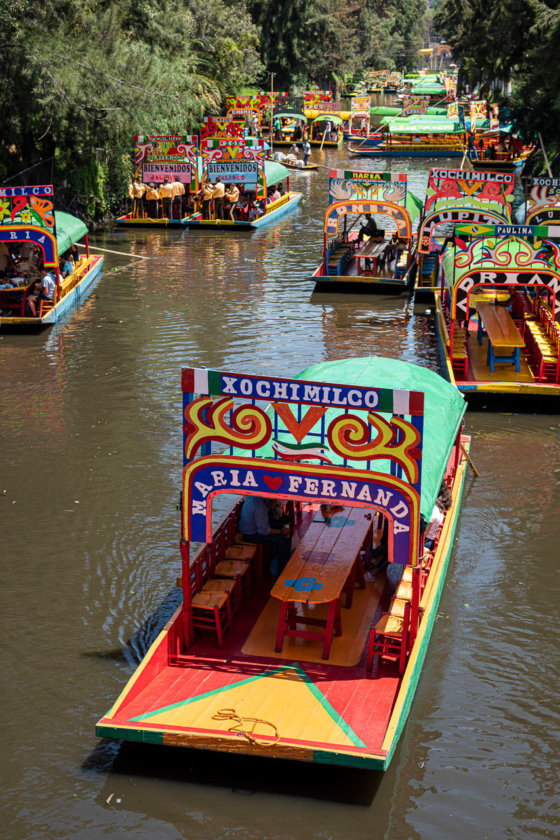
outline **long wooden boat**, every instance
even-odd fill
[[[319,165],[314,163],[309,163],[306,165],[299,165],[289,161],[285,160],[281,162],[287,169],[298,172],[310,172],[319,170]]]
[[[183,219],[183,224],[187,229],[212,231],[219,230],[237,231],[254,230],[276,222],[284,215],[296,209],[302,197],[302,193],[289,190],[278,199],[269,203],[265,206],[264,213],[253,221],[233,220],[229,218],[204,220],[200,212]]]
[[[315,291],[329,291],[400,293],[413,285],[416,268],[416,261],[413,225],[421,211],[422,203],[408,188],[406,173],[331,170],[329,181],[329,204],[325,212],[322,262],[310,277],[315,283]],[[372,215],[380,232],[374,237],[364,237],[363,244],[355,226],[362,214]],[[395,232],[399,238],[396,247],[388,241]]]
[[[505,225],[456,225],[456,245],[447,250],[442,259],[442,289],[436,293],[436,320],[443,374],[474,403],[504,405],[504,397],[513,397],[516,405],[533,410],[560,411],[560,265],[560,224],[552,227]]]
[[[357,156],[376,157],[461,157],[465,154],[466,140],[464,127],[458,120],[448,120],[442,117],[421,115],[414,117],[393,117],[382,129],[382,140],[372,147],[368,144],[350,147],[349,151]]]
[[[104,257],[90,253],[87,226],[79,219],[67,213],[54,210],[54,191],[51,185],[37,186],[6,187],[0,188],[0,203],[4,212],[0,222],[0,239],[11,251],[10,259],[14,259],[14,276],[0,281],[0,329],[13,329],[33,330],[52,325],[89,294],[92,286],[101,273]],[[37,300],[35,317],[29,312],[28,300],[34,293],[34,288],[41,278],[40,265],[50,270],[56,281],[53,300]],[[85,252],[68,276],[62,277],[62,256],[77,242],[83,247]],[[25,244],[33,243],[36,247],[35,256],[25,261],[18,261],[14,250]]]
[[[499,172],[481,172],[437,167],[430,170],[422,217],[418,226],[417,271],[415,281],[415,301],[433,300],[434,294],[440,286],[439,270],[442,246],[453,233],[455,223],[476,225],[511,224],[511,205],[515,183],[514,174]]]
[[[187,368],[182,373],[184,431],[181,528],[182,601],[113,705],[95,726],[99,737],[376,770],[387,769],[409,713],[428,646],[448,568],[465,475],[464,451],[470,440],[461,434],[465,404],[458,391],[431,370],[395,360],[370,357],[315,365],[292,380]],[[285,504],[300,542],[282,572],[269,573],[270,556],[239,532],[241,501],[231,507],[213,531],[212,508],[241,493],[259,511],[270,498]],[[431,519],[443,483],[451,491],[450,505],[434,529],[434,543],[424,545],[419,518]],[[388,569],[372,578],[362,565],[385,529]],[[204,543],[192,557],[191,542]],[[221,454],[211,454],[216,443]]]

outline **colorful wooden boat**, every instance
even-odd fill
[[[465,129],[461,122],[440,117],[420,117],[391,118],[382,129],[382,141],[371,147],[366,144],[348,147],[353,155],[381,158],[386,157],[461,157],[465,154],[466,144]]]
[[[447,571],[465,475],[465,453],[470,441],[461,434],[466,403],[456,389],[430,370],[392,359],[364,358],[315,365],[293,379],[185,369],[182,375],[184,431],[182,498],[182,601],[111,709],[96,724],[99,737],[376,770],[387,769],[408,716],[426,653]],[[226,509],[226,500],[240,494],[281,500],[291,512],[292,528],[301,540],[283,572],[272,577],[261,546],[238,536],[240,502]],[[422,541],[420,518],[430,519],[443,481],[451,492],[450,505],[430,547]],[[380,519],[386,525],[388,571],[371,578],[362,567],[379,535]],[[227,511],[216,529],[212,529],[212,507]],[[192,542],[204,543],[192,558]],[[214,443],[222,454],[211,454]]]
[[[34,259],[29,259],[24,270],[22,260],[15,265],[18,270],[12,280],[0,281],[0,329],[22,329],[31,330],[52,325],[90,293],[93,282],[100,276],[104,257],[90,254],[87,226],[79,219],[67,213],[54,210],[54,191],[51,185],[0,188],[0,242],[10,246],[34,243],[40,251],[40,262],[51,271],[56,281],[53,300],[36,301],[37,315],[33,316],[29,313],[27,302],[40,278],[38,266]],[[77,262],[73,271],[66,278],[62,277],[61,257],[76,243],[81,243],[86,252]]]
[[[302,165],[298,165],[298,163],[287,160],[283,160],[282,165],[287,169],[298,172],[310,172],[319,170],[319,165],[314,163],[309,163],[305,166],[301,160]]]
[[[446,250],[442,262],[442,289],[436,293],[436,322],[444,375],[473,402],[496,403],[503,406],[504,396],[513,396],[516,402],[535,410],[560,410],[560,250],[560,226],[522,226],[507,224],[455,226],[455,246]],[[506,306],[510,302],[511,314]]]
[[[345,118],[341,113],[328,113],[320,114],[311,120],[309,142],[312,147],[322,149],[337,148],[342,145],[344,138],[344,132],[343,127],[344,119],[350,119],[350,112],[346,112]],[[337,136],[336,140],[327,139],[326,134],[326,125],[328,121],[337,128]]]
[[[315,281],[317,291],[335,290],[362,293],[366,291],[400,293],[412,285],[416,269],[413,226],[422,208],[422,203],[408,188],[406,173],[374,172],[331,170],[329,174],[329,204],[325,212],[322,262],[310,278]],[[356,226],[361,214],[372,214],[379,228],[379,236],[367,237],[362,245]],[[398,242],[390,244],[386,236],[390,237],[397,233]]]
[[[497,172],[473,172],[468,170],[441,168],[431,168],[422,216],[418,228],[417,270],[415,282],[415,297],[416,301],[433,300],[434,292],[440,287],[439,272],[442,244],[453,233],[455,223],[486,224],[511,224],[511,209],[515,180],[513,174]]]
[[[199,212],[182,220],[185,227],[191,229],[213,231],[217,230],[232,231],[254,230],[276,222],[286,214],[295,210],[302,198],[302,193],[290,190],[289,172],[284,165],[276,161],[263,159],[262,167],[259,171],[259,181],[255,186],[257,194],[256,203],[264,203],[264,212],[252,221],[228,218],[204,220]],[[279,199],[272,201],[267,201],[269,188],[282,182],[286,182],[286,191]],[[246,165],[245,161],[240,160],[240,177],[245,177]],[[232,177],[236,177],[233,161],[228,161],[228,167],[232,173]],[[229,216],[226,211],[224,215]]]
[[[134,178],[146,185],[161,185],[166,178],[171,184],[178,179],[183,186],[186,196],[197,193],[201,175],[202,163],[199,153],[199,138],[195,135],[135,135],[134,140]],[[159,214],[157,218],[150,217],[144,210],[133,210],[116,218],[114,223],[120,227],[129,228],[174,229],[183,230],[182,219],[183,213],[173,206],[172,211],[174,217],[168,218],[164,215],[161,207],[156,208]],[[221,128],[224,132],[233,125],[241,132],[243,122],[225,118],[221,123],[219,118],[207,118],[200,130],[214,131]]]

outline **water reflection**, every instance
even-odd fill
[[[315,294],[308,277],[320,260],[328,168],[311,175],[293,174],[292,185],[303,190],[306,204],[276,227],[230,237],[222,233],[114,230],[96,238],[99,246],[127,254],[106,254],[104,278],[74,316],[41,334],[1,338],[0,396],[3,444],[0,454],[4,512],[2,614],[6,783],[1,793],[7,836],[19,840],[35,837],[227,838],[363,838],[377,836],[471,840],[473,835],[545,836],[554,832],[555,733],[559,724],[555,691],[560,481],[558,418],[474,413],[467,418],[480,479],[468,482],[452,565],[411,717],[388,773],[372,780],[313,766],[296,768],[181,752],[173,756],[97,742],[93,724],[117,696],[177,595],[181,430],[180,369],[186,364],[287,376],[318,362],[372,352],[436,367],[437,354],[429,305],[414,306],[407,296]],[[411,171],[410,187],[421,195],[427,180],[426,161],[363,161],[364,166]],[[324,167],[348,168],[344,149],[316,154]]]

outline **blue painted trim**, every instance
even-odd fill
[[[103,257],[102,257],[77,286],[76,286],[40,320],[40,324],[51,324],[56,322],[75,304],[88,296],[95,280],[100,276],[103,264]]]

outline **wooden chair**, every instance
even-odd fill
[[[192,611],[193,627],[200,629],[214,629],[217,634],[219,647],[223,648],[224,631],[232,629],[232,614],[230,592],[208,590],[204,588],[192,597]]]
[[[224,592],[230,594],[232,617],[239,609],[242,601],[239,581],[235,579],[222,579],[214,578],[206,581],[201,591],[206,592]]]
[[[369,636],[366,671],[371,673],[373,665],[373,660],[375,656],[397,662],[399,675],[403,675],[405,667],[410,626],[410,617],[411,605],[407,600],[404,605],[403,616],[394,615],[385,612],[375,626],[371,627]]]
[[[242,597],[249,594],[251,589],[251,563],[246,561],[237,559],[225,559],[226,551],[228,550],[227,541],[228,534],[226,529],[221,529],[215,536],[214,540],[211,547],[211,577],[235,580],[239,581],[239,591]]]

